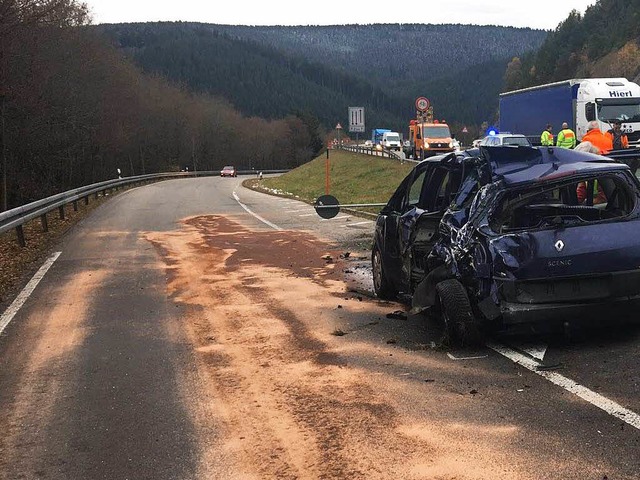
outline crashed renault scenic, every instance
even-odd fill
[[[377,218],[372,254],[372,262],[375,292],[380,298],[391,299],[401,295],[410,296],[413,313],[428,309],[441,315],[449,341],[464,344],[478,343],[481,331],[489,329],[506,331],[537,330],[551,325],[578,322],[596,317],[608,319],[640,308],[640,183],[626,165],[598,155],[557,148],[507,147],[481,147],[432,158],[422,162],[406,177]]]

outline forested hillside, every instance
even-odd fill
[[[271,119],[281,118],[293,112],[302,112],[316,116],[328,129],[344,119],[347,105],[366,106],[368,120],[381,124],[400,124],[402,117],[397,101],[367,81],[300,57],[288,57],[271,47],[248,41],[235,40],[204,25],[173,23],[146,23],[103,26],[99,28],[117,41],[116,45],[133,58],[146,72],[158,74],[198,92],[204,92],[224,97],[243,113]]]
[[[506,64],[513,55],[536,48],[542,41],[547,32],[525,29],[452,25],[355,25],[320,27],[249,27],[183,23],[154,23],[99,26],[146,71],[158,73],[197,90],[225,96],[243,113],[275,118],[294,111],[304,111],[314,114],[326,128],[346,120],[346,106],[365,106],[367,127],[385,126],[403,131],[414,113],[413,102],[417,96],[426,95],[433,99],[439,115],[453,121],[478,124],[494,116]]]
[[[571,78],[592,77],[614,77],[621,76],[632,80],[640,74],[640,0],[599,0],[596,4],[588,8],[584,14],[574,11],[550,34],[537,52],[513,59],[510,63],[505,75],[505,89],[508,90]]]
[[[548,32],[523,28],[465,25],[393,24],[369,25],[305,26],[290,27],[274,26],[237,26],[211,25],[217,30],[242,39],[249,39],[262,44],[270,45],[293,56],[300,56],[368,79],[374,84],[390,90],[398,90],[411,96],[421,95],[413,89],[422,82],[450,76],[471,66],[508,58],[538,49]]]
[[[158,76],[145,75],[94,29],[88,27],[87,6],[75,0],[0,0],[0,211],[74,187],[116,177],[118,167],[125,176],[181,169],[215,170],[230,162],[242,167],[254,166],[258,168],[294,167],[312,158],[321,144],[316,119],[306,115],[293,115],[273,120],[242,116],[222,98],[192,92],[171,84]]]

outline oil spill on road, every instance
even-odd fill
[[[201,476],[212,477],[208,466],[223,455],[234,478],[282,478],[311,479],[328,478],[371,479],[404,478],[478,479],[523,478],[510,468],[491,473],[491,455],[476,448],[465,457],[458,447],[432,441],[428,435],[414,436],[416,419],[402,417],[394,390],[398,386],[397,379],[387,378],[384,372],[371,372],[359,365],[349,365],[345,360],[346,344],[330,333],[341,325],[340,316],[348,314],[347,308],[336,309],[336,299],[344,296],[348,287],[343,280],[340,251],[305,232],[251,230],[224,216],[200,216],[184,220],[180,231],[146,233],[165,263],[168,294],[186,310],[184,325],[197,353],[198,370],[203,382],[199,399],[188,393],[195,424],[202,427],[202,447]],[[369,298],[354,303],[350,313],[362,319],[383,317],[390,307]],[[221,428],[226,444],[224,453],[208,446],[206,432]],[[445,437],[435,425],[426,425],[426,432],[434,431],[434,439]],[[353,350],[367,348],[376,354],[390,346],[374,347],[360,345]]]

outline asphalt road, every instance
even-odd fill
[[[640,479],[640,375],[637,364],[640,348],[640,330],[622,327],[541,338],[493,338],[485,348],[465,352],[432,347],[439,338],[438,326],[430,318],[386,314],[404,309],[403,305],[378,301],[365,294],[372,289],[366,263],[373,222],[343,214],[331,220],[321,220],[308,205],[242,189],[241,178],[203,178],[166,181],[122,193],[95,211],[62,242],[59,256],[0,336],[0,478],[418,478],[459,479]]]

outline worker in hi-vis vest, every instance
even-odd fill
[[[556,143],[556,147],[566,148],[570,149],[575,147],[576,143],[576,136],[572,129],[571,131],[566,121],[562,125],[562,130],[558,133]]]
[[[552,146],[554,145],[553,141],[552,126],[551,124],[547,124],[545,129],[542,133],[540,138],[542,147],[543,146]]]

